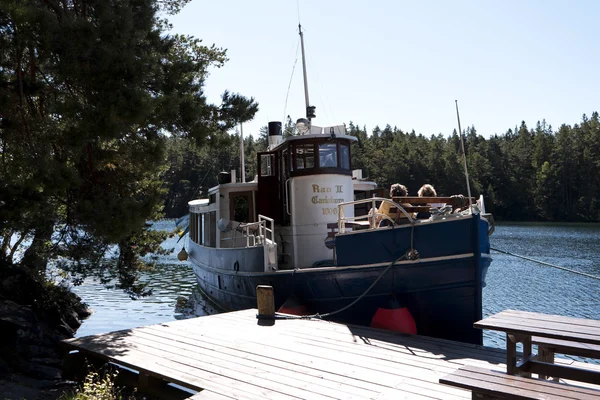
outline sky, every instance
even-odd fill
[[[306,115],[298,30],[299,19],[303,27],[310,103],[317,107],[313,125],[326,126],[353,123],[371,131],[377,126],[384,128],[387,124],[426,135],[450,135],[457,126],[455,100],[458,100],[462,129],[473,125],[482,136],[501,134],[525,121],[530,129],[543,119],[556,130],[564,123],[572,125],[581,121],[582,115],[600,110],[600,0],[581,0],[424,1],[288,0],[193,0],[177,15],[169,17],[175,32],[202,38],[204,44],[227,49],[228,62],[221,68],[212,68],[204,88],[209,102],[218,103],[224,89],[254,98],[260,105],[254,120],[243,124],[244,135],[255,134],[270,121],[283,121],[288,114],[295,120]]]

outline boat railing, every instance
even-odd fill
[[[242,230],[242,236],[246,238],[246,247],[255,247],[260,240],[257,241],[257,237],[256,232],[260,232],[261,222],[254,222],[252,223],[248,223],[240,225],[240,227]]]
[[[268,239],[274,242],[275,240],[274,223],[273,219],[263,215],[259,214],[258,216],[259,222],[259,230],[260,230],[259,234],[263,241]]]
[[[368,229],[376,229],[378,226],[378,219],[389,219],[389,216],[377,212],[378,209],[377,202],[388,203],[390,207],[394,207],[405,216],[410,224],[414,224],[414,219],[411,214],[406,211],[401,205],[387,198],[377,197],[373,197],[371,198],[357,200],[338,204],[338,233],[342,233],[346,232],[346,224],[353,224],[364,225],[364,222],[368,222]],[[344,208],[348,206],[352,206],[371,203],[370,211],[364,215],[348,217],[345,216]]]
[[[229,246],[233,248],[246,247],[254,247],[263,245],[267,239],[275,243],[274,220],[268,217],[259,214],[257,222],[245,223],[239,225],[236,229],[232,231],[232,237],[224,237],[220,239],[223,242],[231,241],[233,243]],[[245,242],[239,243],[239,239],[245,239]],[[235,234],[240,232],[241,236]]]

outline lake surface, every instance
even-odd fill
[[[175,253],[158,258],[156,270],[143,275],[142,279],[154,293],[150,296],[134,300],[121,291],[107,289],[89,279],[83,285],[72,288],[95,312],[77,331],[77,337],[169,321],[197,315],[204,315],[217,312],[197,291],[195,279],[189,263],[177,261],[177,253],[182,248],[184,241],[177,243],[177,238],[170,238],[162,245],[167,248],[175,248]],[[496,252],[492,252],[493,260],[487,275],[487,285],[483,290],[483,312],[486,316],[508,309],[514,309],[596,319],[600,320],[600,281],[570,273]],[[495,248],[600,277],[600,256],[598,250],[600,238],[600,224],[559,224],[505,223],[499,225],[491,238],[491,246]],[[484,331],[484,345],[504,348],[504,337],[495,332]],[[173,221],[159,221],[155,226],[160,229],[172,229]]]

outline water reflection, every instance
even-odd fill
[[[140,281],[148,284],[147,288],[152,291],[152,295],[132,300],[124,291],[109,289],[90,278],[86,279],[83,285],[74,287],[73,291],[79,295],[93,310],[92,316],[85,321],[76,333],[78,337],[153,324],[200,315],[215,313],[215,311],[197,291],[197,284],[192,270],[187,262],[178,262],[176,256],[183,246],[184,240],[177,242],[177,237],[167,239],[162,246],[169,249],[175,249],[174,253],[156,258],[156,269],[142,273]],[[159,229],[170,230],[174,229],[174,220],[164,220],[155,223],[155,228]]]

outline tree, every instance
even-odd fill
[[[118,244],[120,252],[117,268],[124,281],[131,282],[139,265],[138,256],[157,250],[164,235],[149,232],[147,221],[160,216],[164,194],[161,178],[165,170],[166,143],[168,136],[192,139],[197,145],[221,143],[228,140],[226,132],[237,123],[252,118],[258,107],[254,100],[225,91],[220,104],[208,104],[203,91],[208,68],[226,63],[226,50],[204,45],[194,37],[169,34],[169,22],[159,17],[159,13],[179,11],[189,0],[92,0],[66,1],[5,0],[0,5],[0,247],[0,258],[11,263],[19,262],[43,274],[47,260],[60,257],[81,272],[100,261],[109,245]]]

